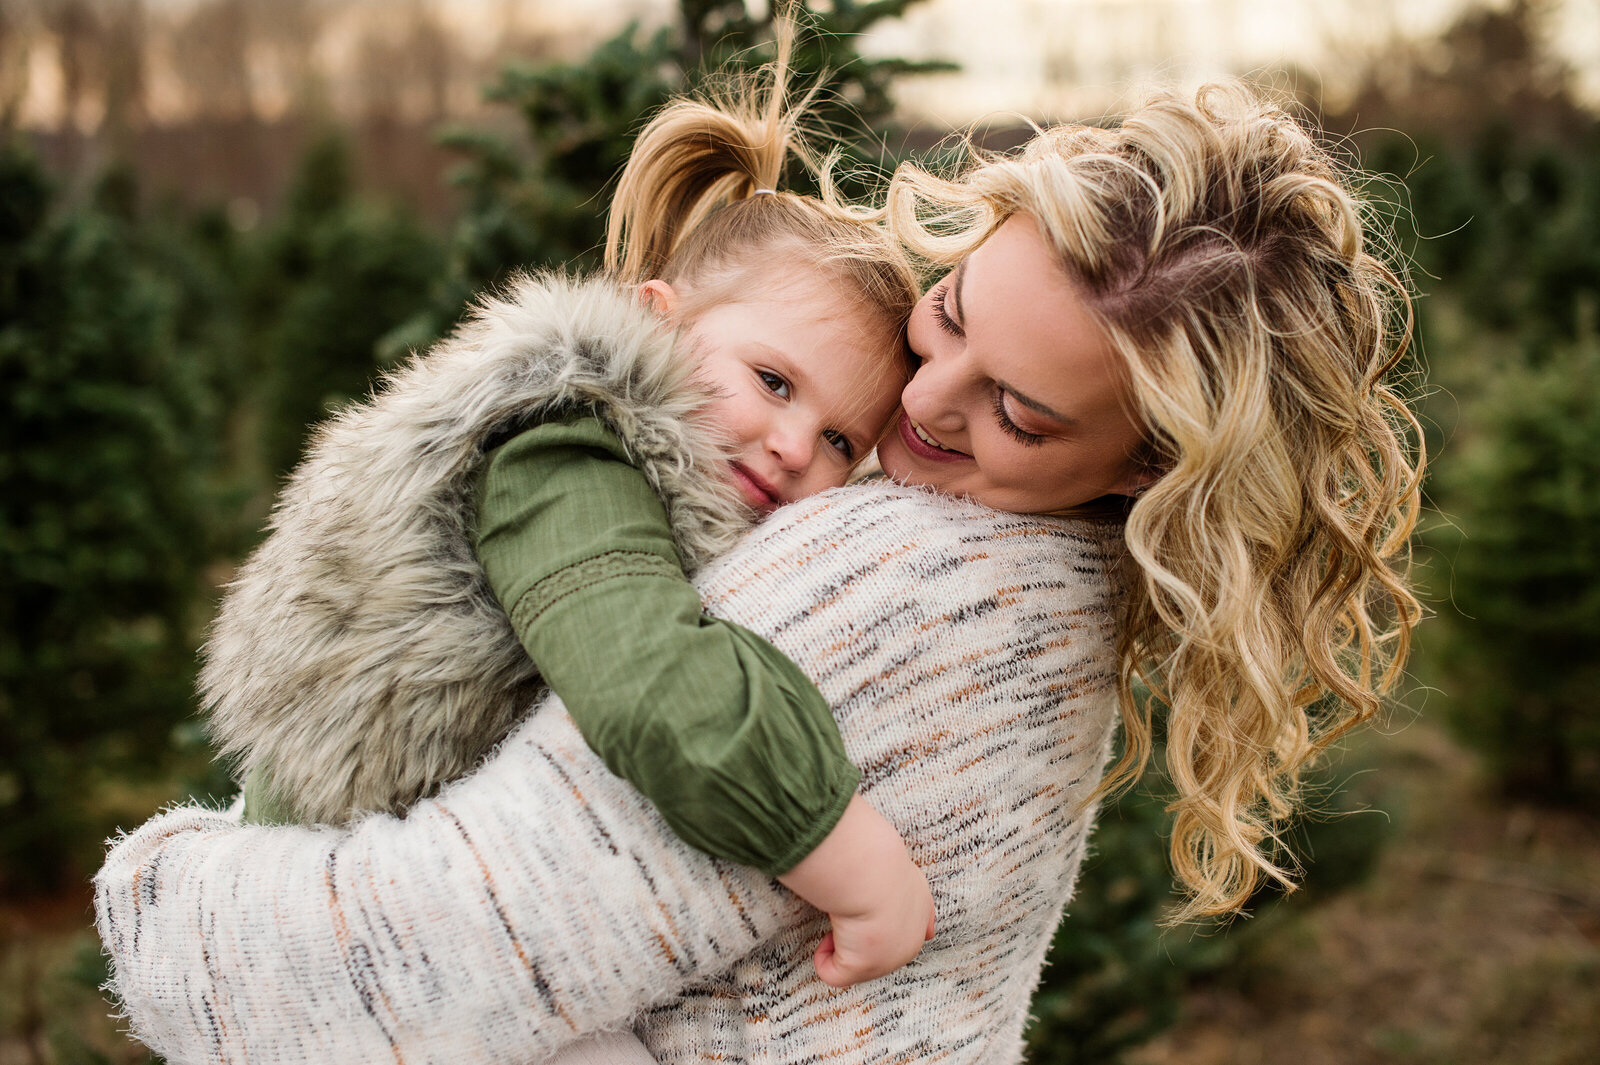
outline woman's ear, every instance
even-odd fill
[[[676,291],[667,282],[657,279],[653,279],[640,284],[637,289],[637,297],[641,306],[653,312],[664,319],[670,319],[675,313],[678,299]]]
[[[1136,499],[1162,476],[1163,470],[1151,462],[1131,460],[1122,477],[1111,490],[1110,494],[1120,495]]]
[[[1124,471],[1109,493],[1136,499],[1163,476],[1172,463],[1152,441],[1147,439],[1136,445],[1126,461]]]
[[[1124,496],[1135,499],[1159,479],[1161,473],[1151,470],[1131,471],[1113,490],[1111,494]]]

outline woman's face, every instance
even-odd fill
[[[1131,414],[1126,375],[1102,330],[1049,251],[1030,217],[1015,215],[921,299],[908,325],[908,345],[921,364],[902,394],[903,413],[878,451],[883,469],[893,477],[1012,512],[1053,512],[1085,503],[1104,495],[1132,493],[1148,479],[1129,458],[1142,440]]]

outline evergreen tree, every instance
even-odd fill
[[[1600,737],[1586,708],[1600,641],[1600,607],[1592,594],[1597,559],[1592,525],[1600,504],[1600,385],[1597,381],[1595,314],[1600,302],[1600,117],[1578,97],[1574,70],[1550,50],[1549,4],[1518,0],[1502,8],[1469,8],[1445,34],[1453,62],[1429,65],[1412,45],[1377,57],[1357,102],[1361,123],[1382,129],[1368,162],[1405,176],[1415,236],[1409,244],[1430,297],[1419,304],[1420,332],[1435,394],[1424,410],[1434,471],[1428,492],[1446,521],[1428,535],[1431,592],[1440,616],[1419,630],[1420,664],[1447,698],[1441,706],[1460,735],[1482,753],[1496,780],[1513,795],[1578,804],[1600,796]]]
[[[1451,524],[1432,535],[1441,584],[1453,609],[1443,614],[1449,638],[1443,648],[1452,718],[1460,733],[1483,755],[1506,790],[1521,797],[1591,808],[1600,798],[1600,721],[1592,707],[1600,680],[1600,500],[1600,339],[1591,314],[1576,338],[1542,351],[1534,365],[1511,364],[1495,373],[1468,411],[1469,420],[1439,486]]]
[[[0,150],[0,501],[0,885],[12,890],[50,885],[67,875],[72,859],[91,857],[104,830],[94,803],[104,773],[143,775],[160,764],[173,726],[189,712],[193,670],[191,615],[202,557],[203,464],[216,431],[195,366],[186,362],[173,314],[181,299],[175,285],[150,268],[128,219],[131,190],[119,175],[95,204],[73,212],[53,212],[53,193],[35,161],[12,145]]]
[[[649,113],[675,94],[692,91],[709,77],[758,67],[773,58],[773,19],[787,13],[803,27],[792,62],[797,73],[821,80],[818,124],[854,136],[843,172],[854,162],[881,163],[887,154],[882,138],[866,131],[882,129],[892,111],[891,81],[899,75],[955,69],[949,62],[865,58],[855,49],[855,38],[881,20],[898,17],[920,0],[835,0],[821,10],[810,0],[779,0],[762,15],[752,15],[743,0],[680,0],[678,23],[646,35],[633,23],[579,61],[509,65],[488,90],[488,98],[515,108],[524,121],[527,142],[518,146],[490,133],[457,131],[445,137],[466,159],[455,178],[466,199],[452,246],[449,277],[432,306],[386,339],[385,347],[391,358],[423,346],[449,328],[473,294],[501,283],[512,269],[558,267],[586,270],[599,266],[608,189],[625,162],[634,135]],[[792,174],[789,188],[814,189],[803,174]]]
[[[305,157],[281,218],[254,240],[238,266],[242,310],[250,348],[248,373],[257,394],[241,398],[260,426],[261,467],[270,477],[287,471],[299,457],[307,430],[332,410],[367,393],[381,367],[378,340],[428,303],[444,265],[438,242],[399,209],[364,202],[355,195],[346,142],[334,134],[314,144]]]

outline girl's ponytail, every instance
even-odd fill
[[[886,358],[903,359],[898,337],[920,293],[919,279],[908,255],[881,222],[881,211],[851,206],[837,197],[828,167],[801,137],[801,123],[821,88],[818,84],[792,100],[788,92],[791,56],[797,29],[789,19],[777,20],[776,60],[760,72],[731,78],[715,94],[672,101],[653,117],[641,133],[620,178],[608,222],[605,261],[607,272],[625,285],[660,279],[680,289],[679,313],[689,317],[710,306],[737,299],[771,278],[756,278],[752,271],[815,271],[836,285],[840,297],[871,310],[894,341],[885,347]],[[776,190],[791,156],[818,177],[824,191],[820,197]]]
[[[794,32],[792,26],[780,20],[775,63],[706,101],[688,98],[674,100],[657,113],[640,134],[620,178],[609,217],[604,261],[607,271],[625,283],[635,284],[661,276],[683,240],[719,207],[777,187],[790,152],[810,161],[796,135],[797,117],[811,97],[790,108],[786,88]]]

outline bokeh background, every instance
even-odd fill
[[[770,19],[767,3],[710,0],[0,0],[0,1063],[146,1062],[109,1017],[86,886],[107,835],[175,799],[228,793],[192,713],[195,652],[222,583],[251,544],[311,421],[367,389],[377,373],[448,330],[469,296],[520,264],[594,265],[607,189],[642,113],[719,63],[760,61]],[[1030,1053],[1037,1064],[1498,1063],[1561,1065],[1600,1061],[1600,714],[1600,127],[1600,4],[1593,0],[817,0],[801,67],[832,71],[833,119],[854,130],[863,168],[931,152],[954,127],[1001,147],[1024,137],[1022,118],[1103,121],[1152,85],[1243,73],[1281,92],[1368,173],[1364,190],[1422,296],[1410,377],[1434,457],[1417,563],[1433,616],[1420,631],[1412,681],[1386,719],[1331,756],[1314,781],[1317,811],[1290,841],[1307,874],[1294,896],[1265,895],[1228,927],[1160,931],[1169,896],[1159,774],[1109,809],[1037,998]]]

